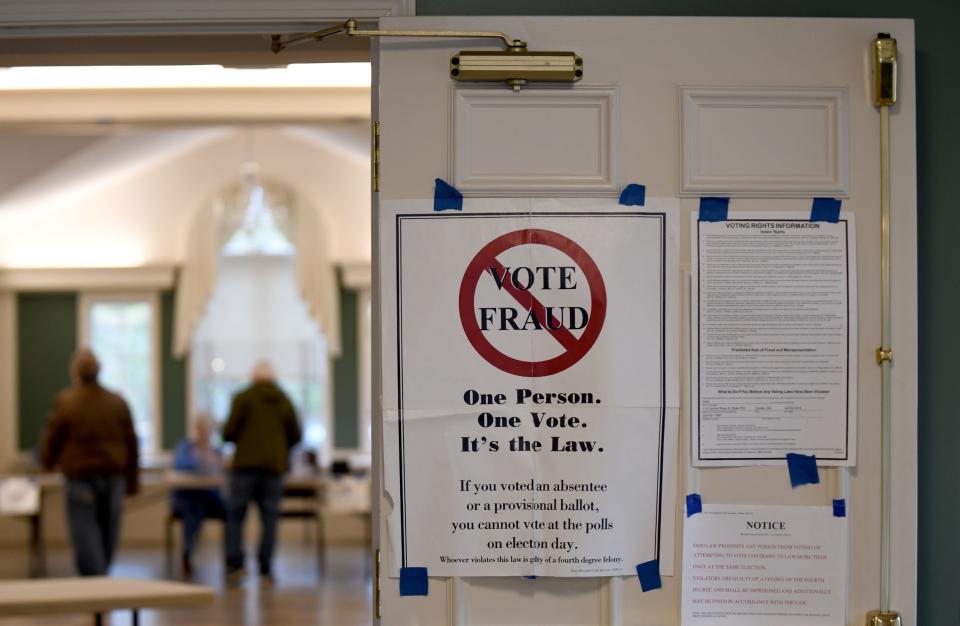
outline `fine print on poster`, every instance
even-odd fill
[[[682,595],[682,626],[767,626],[771,624],[805,626],[842,626],[845,622],[846,580],[846,517],[835,517],[831,507],[799,506],[704,505],[701,513],[695,514],[685,520]]]
[[[431,201],[396,201],[381,206],[381,257],[384,486],[390,501],[388,571],[395,576],[401,567],[426,567],[431,576],[598,576],[635,574],[635,565],[658,559],[663,574],[672,574],[673,519],[678,418],[676,200],[648,199],[645,207],[620,206],[615,199],[467,199],[462,212],[433,213]]]
[[[857,368],[856,252],[853,216],[842,216],[838,222],[810,221],[809,214],[768,212],[764,213],[731,213],[726,221],[706,222],[692,216],[692,247],[693,391],[693,465],[756,465],[782,463],[788,452],[815,455],[819,465],[856,466]]]

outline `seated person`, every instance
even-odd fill
[[[224,519],[225,513],[224,502],[218,489],[183,489],[175,490],[172,495],[173,512],[181,518],[183,541],[182,566],[184,575],[192,575],[192,552],[203,521],[207,518]],[[210,438],[216,427],[215,422],[210,414],[203,413],[198,415],[194,423],[194,439],[184,439],[175,447],[173,466],[173,470],[207,475],[212,474],[217,475],[222,472],[223,463],[220,451],[211,444]]]

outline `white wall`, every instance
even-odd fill
[[[103,130],[92,129],[88,132],[68,135],[51,135],[25,129],[20,132],[8,132],[2,139],[3,149],[0,153],[0,192],[6,192],[34,177],[37,173],[55,166],[71,155],[89,146],[103,137]]]
[[[328,233],[331,259],[334,263],[369,263],[370,251],[369,162],[357,156],[356,150],[331,138],[326,142],[304,134],[275,127],[254,130],[252,140],[242,130],[207,128],[137,131],[128,136],[110,137],[76,153],[0,201],[0,267],[93,267],[159,265],[175,265],[182,261],[191,215],[221,190],[240,181],[244,161],[251,158],[259,162],[261,176],[290,188],[300,200],[317,208]]]

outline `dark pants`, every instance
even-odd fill
[[[228,571],[240,569],[244,566],[243,535],[244,520],[248,506],[251,501],[256,502],[261,522],[261,533],[258,552],[260,574],[270,574],[281,501],[283,491],[282,478],[278,473],[252,470],[237,470],[231,473],[227,503],[226,544],[226,566]]]
[[[68,479],[66,486],[66,508],[70,537],[74,553],[76,569],[81,576],[102,576],[108,573],[119,537],[125,488],[125,478],[119,475],[101,475],[77,479]]]
[[[188,555],[192,554],[198,534],[205,519],[225,519],[225,505],[219,492],[215,490],[178,490],[173,493],[173,510],[179,517],[181,521],[184,552]]]

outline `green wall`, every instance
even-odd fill
[[[341,356],[334,360],[331,387],[333,391],[333,411],[334,447],[341,449],[359,448],[359,402],[358,358],[359,354],[358,317],[359,298],[357,292],[346,288],[341,283],[340,290],[340,315],[342,346]]]
[[[162,422],[162,445],[164,449],[171,449],[185,436],[187,420],[186,411],[186,396],[187,384],[185,358],[174,358],[171,350],[172,344],[174,317],[174,291],[170,290],[161,293],[161,335],[160,339],[161,361],[161,399],[160,406]]]
[[[19,447],[23,450],[31,449],[37,442],[53,399],[58,391],[71,384],[68,371],[69,360],[77,346],[78,314],[78,294],[73,292],[60,293],[22,293],[18,295],[18,365]],[[359,300],[357,292],[340,286],[340,300],[343,346],[342,355],[333,363],[333,409],[334,445],[338,448],[359,448],[358,363],[359,338],[357,325]],[[171,449],[186,435],[187,415],[187,371],[185,359],[173,357],[171,352],[175,301],[174,290],[161,292],[160,322],[161,374],[161,441],[164,449]]]
[[[842,1],[832,0],[662,0],[634,2],[623,0],[573,1],[569,0],[417,0],[417,13],[423,15],[627,15],[914,18],[917,50],[918,185],[919,341],[919,508],[918,625],[960,625],[960,595],[957,590],[958,533],[960,529],[960,500],[953,480],[955,451],[960,442],[960,421],[956,413],[955,378],[960,371],[955,355],[960,354],[960,335],[955,326],[960,306],[960,291],[955,272],[955,234],[960,232],[960,207],[953,188],[960,166],[960,115],[954,111],[960,101],[960,69],[956,61],[956,31],[960,21],[960,3],[941,0],[871,0]]]
[[[19,432],[18,442],[20,450],[28,450],[36,446],[53,400],[58,392],[71,384],[69,373],[69,362],[77,346],[77,296],[73,293],[20,293],[17,298],[18,340],[18,382]]]
[[[58,391],[71,384],[68,369],[69,360],[77,346],[78,314],[78,293],[22,293],[18,295],[18,370],[19,446],[23,451],[32,448],[37,442],[52,401]],[[186,371],[184,359],[175,359],[170,351],[172,337],[174,301],[173,290],[161,293],[161,421],[163,447],[169,449],[185,435]]]

